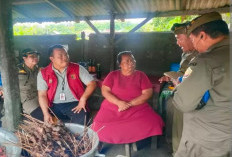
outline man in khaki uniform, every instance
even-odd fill
[[[164,75],[166,75],[159,80],[162,81],[162,79],[170,81],[172,80],[176,80],[183,75],[188,67],[188,65],[192,58],[194,58],[198,53],[193,46],[193,45],[190,39],[187,35],[187,24],[190,22],[185,22],[187,23],[181,23],[183,24],[176,23],[172,26],[171,31],[174,33],[177,40],[177,44],[183,51],[180,64],[180,68],[178,72],[171,71],[169,72],[165,72]],[[183,116],[182,112],[181,112],[175,108],[172,102],[172,97],[167,100],[167,104],[166,125],[166,137],[168,141],[172,141],[173,154],[174,153],[178,150],[177,149],[181,138],[183,126]]]
[[[20,93],[21,101],[23,109],[23,113],[31,114],[34,117],[38,119],[43,120],[42,110],[40,108],[38,100],[37,87],[37,75],[39,71],[38,65],[37,65],[39,61],[39,57],[37,51],[29,48],[22,51],[22,55],[23,63],[18,65],[18,70],[19,70],[18,74],[19,80]]]
[[[166,75],[162,77],[158,80],[161,82],[166,81],[173,81],[170,79],[176,79],[181,76],[183,76],[183,75],[188,67],[188,65],[192,58],[196,56],[198,54],[194,47],[190,39],[187,35],[186,28],[189,22],[185,22],[187,23],[176,23],[172,26],[171,30],[175,35],[177,42],[177,44],[183,51],[181,58],[180,67],[178,71],[176,72],[172,71],[166,72],[163,74]]]
[[[187,33],[189,34],[195,48],[200,54],[190,62],[190,66],[186,71],[183,78],[183,82],[175,88],[173,102],[178,109],[184,113],[184,121],[182,137],[179,147],[174,157],[229,157],[231,138],[231,114],[232,116],[231,107],[230,89],[229,50],[229,37],[228,39],[229,32],[227,24],[222,19],[220,14],[216,12],[213,12],[202,15],[191,21],[190,25],[188,26]],[[210,97],[204,106],[198,106],[206,90],[210,92]]]

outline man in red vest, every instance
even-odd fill
[[[96,88],[96,84],[93,77],[91,76],[85,68],[80,65],[75,63],[69,62],[69,56],[66,49],[63,45],[55,45],[50,47],[48,52],[50,57],[51,62],[48,66],[44,68],[38,73],[37,82],[37,86],[39,99],[39,103],[43,112],[45,122],[54,123],[51,115],[51,111],[60,119],[69,119],[71,123],[84,124],[84,120],[86,115],[86,102],[95,89]],[[86,88],[83,87],[83,84],[85,84]]]

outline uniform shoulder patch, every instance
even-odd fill
[[[187,78],[192,72],[192,69],[189,67],[185,72],[184,77],[183,75],[183,79]]]
[[[27,72],[25,70],[21,69],[20,71],[19,69],[19,74],[26,74]]]

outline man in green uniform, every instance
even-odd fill
[[[188,67],[188,65],[192,58],[196,56],[198,54],[194,47],[189,37],[187,36],[186,27],[187,26],[189,22],[185,22],[187,23],[176,23],[172,26],[171,30],[175,35],[176,41],[177,39],[177,44],[183,51],[181,58],[180,67],[178,71],[176,72],[173,71],[165,72],[163,78],[162,76],[159,80],[161,83],[165,81],[173,81],[170,79],[176,79],[181,76],[183,76],[183,75]]]
[[[184,113],[184,120],[183,131],[181,141],[177,151],[174,157],[229,157],[229,154],[231,146],[231,119],[232,111],[231,113],[230,80],[230,74],[229,67],[230,63],[229,58],[229,37],[228,39],[229,32],[227,24],[222,19],[221,15],[217,12],[213,12],[202,15],[191,21],[190,25],[188,26],[187,33],[189,34],[195,48],[200,54],[190,62],[190,66],[186,71],[183,77],[183,82],[175,88],[173,102],[177,109],[178,109]],[[200,103],[206,91],[208,91],[210,95],[209,99]]]
[[[22,53],[23,63],[18,65],[18,70],[19,70],[18,74],[19,80],[20,93],[21,101],[23,109],[23,113],[31,114],[34,117],[42,120],[43,118],[42,112],[39,106],[37,91],[37,75],[39,71],[38,65],[37,65],[39,61],[39,53],[37,53],[37,51],[28,48],[28,49],[23,50]]]
[[[165,72],[163,77],[160,80],[162,83],[163,79],[167,81],[174,81],[176,80],[184,74],[189,65],[189,63],[198,53],[193,46],[192,42],[188,36],[187,35],[187,28],[186,28],[189,22],[185,22],[187,23],[176,23],[172,26],[171,30],[175,35],[177,42],[177,44],[183,51],[180,64],[180,68],[178,72],[171,71],[169,72]],[[168,141],[172,141],[173,154],[176,152],[179,145],[182,133],[183,125],[183,116],[182,112],[181,112],[175,108],[172,102],[172,96],[171,98],[167,100],[167,104],[166,125],[166,136]]]

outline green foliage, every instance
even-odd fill
[[[150,32],[154,31],[158,32],[163,31],[170,31],[170,30],[174,23],[179,23],[183,22],[190,21],[197,16],[187,16],[183,17],[179,16],[174,16],[176,17],[161,17],[153,18],[149,23],[145,25],[139,30],[137,31],[144,32]]]
[[[87,35],[86,37],[88,38],[88,34],[93,33],[95,32],[90,28],[86,22],[74,23],[76,22],[65,22],[55,23],[51,22],[49,23],[18,23],[14,25],[14,35],[37,35],[58,34],[76,34],[78,39],[82,38],[81,37],[81,32],[84,31]],[[157,32],[164,31],[170,31],[171,28],[174,23],[179,23],[189,21],[190,21],[197,16],[177,16],[173,17],[160,17],[151,19],[151,20],[139,29],[138,28],[137,32],[150,32],[159,31]],[[139,24],[143,19],[138,19],[136,20],[127,20],[124,22],[119,21],[121,20],[115,20],[115,32],[127,32],[129,31]],[[110,24],[109,20],[104,20],[106,21],[92,21],[92,22],[97,29],[101,32],[110,32]],[[230,13],[225,13],[227,14],[222,14],[223,19],[229,24],[230,22]]]

